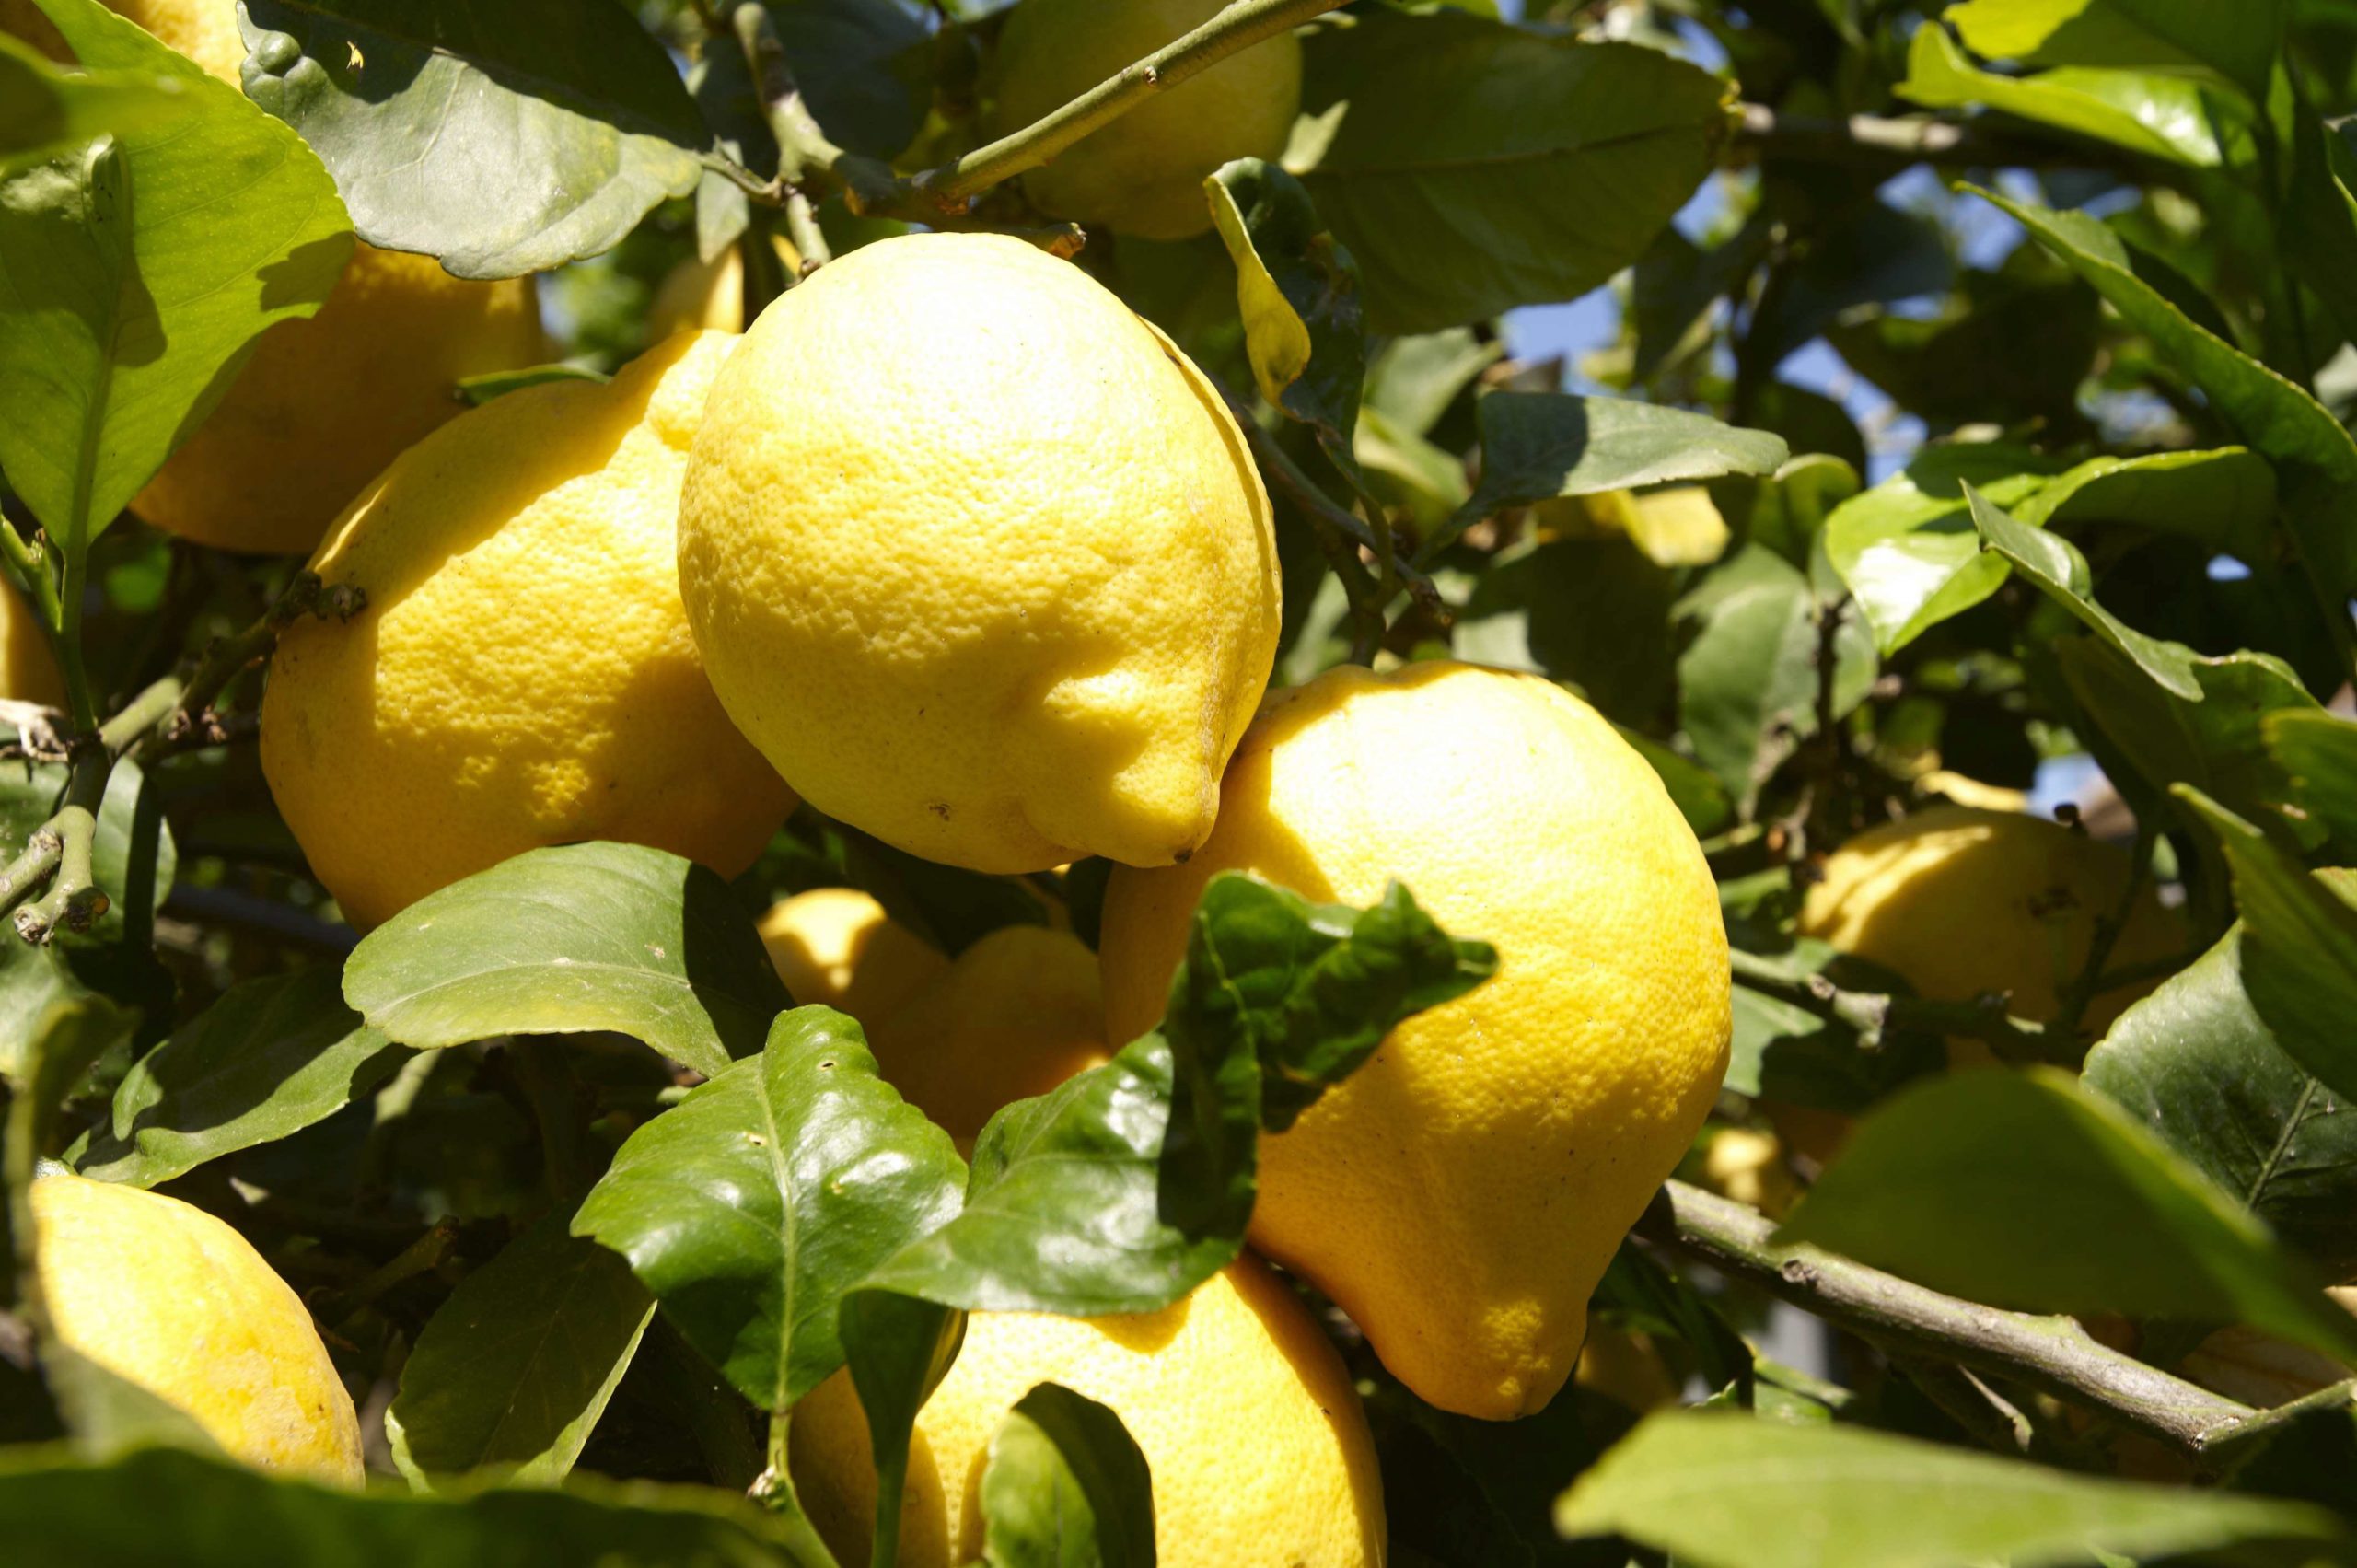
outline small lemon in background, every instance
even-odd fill
[[[64,680],[53,652],[33,609],[12,586],[0,578],[0,698],[56,707],[64,702]]]
[[[944,954],[890,917],[873,896],[857,889],[831,887],[811,889],[776,901],[757,924],[774,970],[797,1005],[824,1005],[866,1023],[900,1005],[950,963]]]
[[[261,760],[273,794],[316,874],[357,926],[377,924],[420,897],[533,846],[605,838],[668,849],[731,876],[749,865],[793,805],[790,793],[729,722],[707,683],[679,597],[674,535],[679,480],[715,373],[737,340],[704,332],[677,336],[626,366],[609,385],[558,381],[515,391],[454,422],[401,456],[341,518],[311,564],[328,585],[362,589],[366,607],[349,621],[309,618],[286,629],[274,655],[261,708]]]
[[[744,269],[741,247],[748,239],[729,246],[709,262],[693,254],[676,264],[659,283],[648,315],[649,340],[658,342],[679,331],[701,329],[739,333],[744,330]],[[771,241],[786,281],[791,284],[799,274],[800,258],[784,236],[772,234]]]
[[[58,1173],[38,1179],[29,1191],[38,1242],[38,1278],[52,1330],[62,1342],[92,1363],[183,1411],[230,1456],[250,1465],[313,1480],[357,1485],[362,1478],[361,1441],[354,1409],[308,1311],[296,1295],[235,1228],[183,1202],[131,1187]]]

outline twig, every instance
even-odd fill
[[[2250,1439],[2254,1429],[2275,1423],[2276,1412],[2260,1412],[2143,1364],[2095,1340],[2073,1318],[2015,1313],[1952,1297],[1813,1247],[1774,1245],[1772,1224],[1755,1210],[1676,1180],[1666,1183],[1636,1227],[1636,1235],[1842,1327],[1895,1355],[1933,1358],[2063,1400],[2196,1458],[2212,1461]]]
[[[2007,1015],[2005,994],[1985,992],[1967,1001],[1950,1001],[1845,990],[1819,973],[1796,980],[1772,959],[1737,949],[1730,952],[1731,971],[1745,987],[1794,1005],[1857,1031],[1861,1049],[1876,1050],[1890,1028],[1980,1040],[2007,1061],[2041,1062],[2049,1061],[2049,1031],[2043,1026]]]
[[[1737,124],[1737,142],[1766,156],[1893,170],[1919,161],[1951,168],[2085,168],[2122,174],[2145,183],[2175,181],[2164,162],[2080,141],[2001,134],[1982,126],[1923,116],[1895,118],[1858,115],[1842,118],[1788,115],[1759,103],[1741,104]]]
[[[2049,1029],[2061,1038],[2073,1038],[2091,1004],[2103,988],[2104,969],[2133,914],[2136,903],[2145,889],[2157,834],[2141,819],[2132,851],[2133,861],[2131,874],[2113,909],[2097,916],[2087,954],[2078,972],[2061,996],[2057,1016]]]
[[[1931,1401],[1975,1440],[1996,1452],[2015,1456],[2027,1454],[2036,1435],[2026,1417],[1968,1369],[1924,1356],[1901,1354],[1891,1357],[1893,1365]]]
[[[107,894],[95,884],[92,863],[97,811],[102,803],[114,758],[101,747],[85,747],[74,762],[64,803],[34,837],[53,836],[57,845],[55,869],[48,893],[39,901],[17,910],[13,920],[17,935],[28,943],[45,945],[57,931],[85,931],[111,906]]]

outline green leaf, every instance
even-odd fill
[[[1657,1414],[1642,1424],[1562,1496],[1555,1522],[1570,1537],[1615,1534],[1669,1553],[1696,1568],[1933,1568],[2001,1561],[2018,1568],[2103,1562],[2107,1553],[2159,1558],[2260,1541],[2340,1542],[2343,1528],[2329,1512],[2303,1504],[2078,1476],[2046,1467],[1840,1425],[1795,1426],[1724,1411]]]
[[[982,1561],[987,1568],[1152,1568],[1156,1561],[1150,1472],[1145,1458],[1113,1410],[1051,1382],[1036,1386],[1017,1402],[991,1441],[979,1489],[985,1528]]]
[[[766,0],[776,31],[812,114],[832,140],[848,150],[889,160],[905,149],[922,128],[933,99],[934,43],[918,8],[891,0]],[[742,59],[741,52],[731,48],[706,52]]]
[[[66,1428],[74,1454],[96,1464],[140,1448],[168,1447],[203,1455],[219,1455],[220,1447],[188,1411],[137,1383],[117,1375],[52,1336],[40,1345],[40,1365]]]
[[[559,362],[519,369],[498,371],[459,379],[455,386],[459,396],[470,407],[481,407],[511,392],[554,382],[581,380],[602,385],[611,378],[597,370],[567,363]]]
[[[593,842],[532,850],[422,899],[363,940],[345,964],[344,996],[371,1027],[404,1046],[439,1048],[514,1033],[621,1032],[711,1077],[757,1045],[787,999],[748,915],[715,874],[680,857],[644,846]]]
[[[90,1132],[70,1156],[81,1174],[150,1188],[228,1154],[285,1137],[331,1115],[375,1088],[412,1054],[366,1026],[343,1000],[339,970],[329,965],[238,984],[134,1065],[115,1092],[109,1122]]]
[[[1285,160],[1359,263],[1369,327],[1388,335],[1471,323],[1519,305],[1575,298],[1637,261],[1712,168],[1728,129],[1723,82],[1662,52],[1620,43],[1582,43],[1455,12],[1380,6],[1330,21],[1309,35],[1305,47],[1304,115]]]
[[[1249,157],[1230,163],[1204,180],[1216,228],[1237,271],[1237,305],[1257,385],[1267,401],[1318,432],[1323,447],[1350,471],[1352,443],[1364,378],[1366,344],[1360,320],[1357,270],[1349,251],[1329,235],[1301,182],[1273,165]]]
[[[1461,657],[1497,667],[1529,670],[1574,686],[1607,716],[1630,725],[1654,724],[1669,704],[1677,645],[1671,620],[1678,591],[1677,574],[1654,563],[1624,534],[1595,539],[1559,539],[1501,553],[1480,575],[1451,633],[1454,650]]]
[[[961,1346],[967,1322],[966,1312],[885,1289],[856,1289],[845,1295],[841,1305],[839,1330],[850,1374],[869,1428],[872,1464],[878,1480],[875,1518],[897,1531],[916,1415],[951,1367]],[[877,1551],[874,1562],[896,1561],[894,1552]]]
[[[72,552],[100,533],[227,391],[260,333],[274,322],[315,314],[351,255],[350,224],[327,170],[292,131],[94,0],[41,0],[83,64],[94,69],[168,77],[180,84],[188,112],[168,122],[134,128],[0,181],[0,470],[53,538]]]
[[[2246,1323],[2357,1364],[2357,1320],[2332,1305],[2260,1223],[2114,1104],[2054,1070],[1958,1074],[1908,1089],[1860,1122],[1849,1144],[1781,1229],[1778,1241],[1813,1243],[1970,1300],[2030,1310],[2181,1318],[2206,1323]]]
[[[151,130],[188,115],[193,110],[180,79],[163,74],[135,71],[73,72],[56,66],[13,37],[0,32],[0,173],[63,153],[70,146],[103,136]]]
[[[1376,352],[1367,366],[1365,410],[1382,413],[1397,429],[1419,436],[1427,435],[1481,373],[1504,356],[1502,344],[1484,341],[1469,328],[1452,328],[1436,332],[1393,339]]]
[[[2348,636],[2347,599],[2357,590],[2357,534],[2343,514],[2342,500],[2357,484],[2357,442],[2308,392],[2264,366],[2184,313],[2152,259],[2133,250],[2111,229],[2081,213],[2055,212],[1968,187],[2018,221],[2044,246],[2097,290],[2131,325],[2152,338],[2159,352],[2201,389],[2214,412],[2273,465],[2282,490],[2287,526],[2339,638]],[[2232,6],[2219,12],[2231,25]]]
[[[2244,973],[2242,928],[2238,925],[2202,957],[2124,1013],[2086,1060],[2084,1082],[2119,1104],[2223,1190],[2234,1193],[2289,1244],[2317,1261],[2333,1279],[2357,1276],[2357,1109],[2327,1088],[2284,1051],[2250,997]]]
[[[657,203],[695,190],[712,138],[662,45],[616,0],[517,0],[488,8],[465,0],[244,0],[245,89],[257,104],[294,127],[329,166],[363,238],[383,248],[434,254],[458,276],[487,280],[547,270],[610,250]]]
[[[2024,449],[1992,442],[1926,447],[1898,474],[1835,507],[1824,524],[1828,557],[1871,625],[1882,654],[1894,654],[1929,628],[1985,600],[2002,586],[2007,574],[2004,562],[1983,552],[1963,491],[1967,483],[1981,487],[1999,505],[2013,505],[2037,493],[2050,464]]]
[[[2019,520],[2034,526],[2066,529],[2093,523],[2131,526],[2189,540],[2252,562],[2266,560],[2278,496],[2273,469],[2264,458],[2239,446],[2206,450],[2162,452],[2126,458],[2107,456],[2088,459],[2057,475],[2016,503],[1997,497]]]
[[[1985,57],[2014,60],[2030,64],[2137,68],[2221,79],[2239,87],[2255,102],[2265,101],[2285,17],[2284,0],[2258,0],[2247,6],[2220,6],[2213,0],[1965,0],[1945,12],[1973,50]]]
[[[1698,838],[1708,838],[1727,829],[1733,822],[1733,806],[1727,790],[1719,779],[1692,761],[1646,736],[1625,728],[1620,730],[1621,738],[1641,754],[1657,773],[1672,800]]]
[[[2131,660],[2164,690],[2190,703],[2201,702],[2204,691],[2192,673],[2193,654],[2181,645],[2146,635],[2127,625],[2095,602],[2088,563],[2074,544],[2058,535],[2020,522],[1968,483],[1964,491],[1984,547],[2009,563],[2026,578]]]
[[[827,1007],[808,1006],[778,1017],[760,1055],[731,1066],[630,1136],[573,1220],[573,1232],[622,1255],[684,1337],[761,1411],[783,1411],[844,1363],[836,1313],[844,1293],[873,1267],[955,1214],[965,1171],[948,1137],[880,1078],[856,1022]]]
[[[1767,432],[1726,425],[1705,415],[1634,400],[1500,391],[1482,397],[1476,406],[1481,457],[1481,480],[1471,499],[1421,553],[1429,560],[1473,523],[1504,509],[1544,500],[1737,473],[1773,473],[1790,456],[1786,443]]]
[[[24,1562],[107,1563],[111,1568],[251,1568],[252,1563],[319,1562],[324,1541],[342,1568],[574,1568],[589,1562],[613,1568],[778,1568],[784,1559],[771,1523],[745,1501],[710,1488],[580,1483],[570,1493],[528,1489],[493,1490],[459,1501],[349,1491],[272,1477],[245,1466],[163,1448],[134,1451],[102,1468],[61,1463],[54,1450],[16,1448],[0,1467],[0,1536]]]
[[[868,1285],[967,1309],[1046,1311],[1078,1317],[1159,1310],[1233,1260],[1241,1246],[1256,1188],[1258,1129],[1280,1129],[1364,1060],[1401,1019],[1465,993],[1494,970],[1495,953],[1485,944],[1452,940],[1397,885],[1370,911],[1319,905],[1237,872],[1213,877],[1199,903],[1162,1027],[1046,1095],[1004,1107],[977,1139],[965,1208],[956,1219],[915,1241],[870,1277]]]
[[[2357,1040],[2348,1023],[2357,1013],[2357,906],[2337,888],[2311,875],[2259,830],[2192,787],[2179,784],[2175,791],[2214,830],[2232,871],[2235,892],[2244,918],[2243,970],[2252,1001],[2283,1049],[2336,1093],[2357,1098]]]
[[[388,1410],[385,1427],[396,1465],[419,1491],[436,1491],[436,1478],[496,1479],[501,1484],[552,1484],[568,1475],[628,1366],[654,1310],[654,1302],[621,1257],[568,1232],[569,1213],[552,1212],[460,1283],[424,1327],[402,1368],[400,1390]]]
[[[2285,709],[2267,715],[2261,724],[2268,750],[2289,777],[2291,791],[2301,810],[2329,835],[2338,859],[2357,861],[2357,724],[2319,710]]]
[[[2200,167],[2217,167],[2222,158],[2199,83],[2182,78],[2121,70],[2063,67],[2027,76],[2005,75],[1976,69],[1943,27],[1926,24],[1915,32],[1908,54],[1909,75],[1892,90],[1918,104],[1933,109],[1982,106],[2174,162]]]

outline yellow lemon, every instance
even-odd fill
[[[945,955],[891,918],[870,894],[852,888],[820,888],[774,902],[757,925],[774,969],[797,1005],[822,1005],[840,1009],[865,1024],[905,1004],[915,992],[950,965]]]
[[[1317,900],[1372,904],[1396,878],[1451,933],[1496,944],[1499,973],[1458,1001],[1411,1018],[1285,1133],[1263,1140],[1252,1244],[1324,1290],[1357,1321],[1387,1366],[1429,1403],[1495,1420],[1540,1410],[1571,1374],[1585,1335],[1586,1302],[1620,1241],[1699,1130],[1724,1075],[1730,1028],[1730,974],[1716,890],[1698,843],[1648,763],[1586,704],[1540,679],[1438,661],[1379,675],[1347,668],[1271,697],[1227,770],[1217,831],[1183,867],[1112,876],[1100,941],[1111,1040],[1130,1040],[1158,1018],[1202,888],[1217,870],[1247,869]]]
[[[64,679],[52,650],[36,615],[14,587],[0,579],[0,698],[55,706],[64,702]]]
[[[1012,1100],[1036,1096],[1107,1058],[1102,994],[1097,957],[1076,936],[1042,926],[1015,925],[998,928],[977,940],[901,1006],[886,1012],[866,1032],[885,1077],[963,1147],[971,1144],[992,1114]]]
[[[52,1327],[60,1341],[86,1359],[183,1411],[229,1455],[250,1464],[319,1480],[357,1485],[362,1477],[361,1442],[354,1409],[304,1305],[236,1229],[183,1202],[138,1189],[58,1173],[37,1179],[29,1191],[39,1249],[38,1277]]]
[[[1276,556],[1268,502],[1225,405],[1176,349],[1078,268],[1005,236],[923,234],[884,239],[828,264],[766,310],[721,374],[687,470],[679,521],[680,588],[714,689],[733,718],[803,797],[826,813],[925,858],[996,873],[1034,872],[1093,854],[1143,865],[1172,863],[1203,842],[1217,809],[1219,774],[1265,686],[1279,625]]]
[[[133,502],[133,511],[157,527],[206,545],[248,552],[306,552],[354,494],[400,452],[464,409],[454,389],[459,378],[535,365],[547,357],[533,285],[528,278],[479,284],[451,277],[434,258],[379,250],[362,243],[324,306],[313,318],[282,322],[266,331],[224,400]],[[219,78],[236,86],[246,52],[232,0],[106,0],[110,6]]]
[[[2038,817],[1950,805],[1928,809],[1858,835],[1827,858],[1821,879],[1807,892],[1798,927],[1803,933],[1897,972],[1920,996],[1960,1002],[1985,992],[2010,993],[2012,1014],[2039,1023],[2058,1016],[2061,995],[2084,964],[2097,921],[2115,910],[2132,875],[2131,858],[2120,849]],[[2184,934],[2147,885],[2135,902],[2106,967],[2116,968],[2162,959],[2183,950]],[[2156,978],[2096,997],[2084,1025],[2098,1035],[2131,1003],[2159,983]],[[1952,1044],[1951,1060],[1991,1060],[1977,1041]]]
[[[1243,50],[1173,88],[1155,95],[1024,177],[1024,191],[1043,212],[1155,239],[1178,239],[1205,231],[1212,222],[1202,180],[1233,158],[1254,157],[1273,159],[1283,152],[1300,105],[1303,51],[1289,32]],[[999,43],[993,134],[1003,135],[1022,128],[1212,18],[1225,0],[1024,0],[1008,19]]]
[[[956,1363],[918,1415],[904,1499],[900,1562],[903,1568],[952,1568],[978,1560],[983,1539],[978,1495],[990,1442],[1015,1404],[1037,1384],[1052,1381],[1113,1409],[1151,1469],[1157,1557],[1164,1568],[1237,1568],[1252,1563],[1295,1568],[1376,1568],[1385,1561],[1385,1527],[1376,1460],[1358,1398],[1344,1367],[1315,1321],[1283,1283],[1248,1254],[1172,1306],[1155,1314],[1082,1319],[1028,1314],[975,1313]],[[790,1431],[792,1473],[814,1522],[843,1562],[867,1562],[876,1491],[865,1419],[847,1376],[840,1372],[795,1408]]]
[[[1574,1377],[1577,1386],[1602,1396],[1640,1415],[1678,1402],[1679,1387],[1648,1334],[1600,1326],[1591,1330],[1578,1359]]]
[[[673,850],[730,876],[749,865],[791,807],[791,795],[728,721],[707,684],[679,603],[673,540],[678,482],[714,374],[735,340],[714,333],[679,335],[636,360],[607,385],[557,382],[514,392],[447,426],[398,459],[337,523],[311,563],[327,584],[362,588],[366,608],[351,621],[308,619],[287,629],[274,656],[261,709],[261,760],[274,797],[319,877],[356,925],[376,924],[423,895],[534,846],[603,837]]]
[[[744,329],[744,269],[740,243],[728,246],[709,263],[692,254],[674,266],[658,285],[649,315],[649,334],[656,342],[680,330],[705,329],[738,334]],[[787,239],[780,234],[771,239],[786,281],[791,282],[799,274],[800,259]]]

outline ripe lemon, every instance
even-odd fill
[[[656,845],[732,875],[749,865],[791,807],[790,794],[728,721],[706,682],[680,606],[674,562],[676,488],[714,377],[736,339],[682,333],[635,360],[608,385],[554,382],[514,392],[447,425],[401,457],[341,517],[311,563],[326,583],[363,588],[367,606],[354,620],[305,619],[281,637],[261,706],[261,759],[273,793],[316,873],[356,925],[378,923],[417,898],[533,846],[598,838]]]
[[[2010,993],[2013,1015],[2041,1023],[2059,1015],[2061,994],[2083,968],[2097,922],[2116,909],[2133,872],[2130,856],[2118,847],[2028,814],[1950,806],[1926,810],[1855,836],[1829,857],[1805,900],[1799,930],[1896,972],[1921,996],[1961,1002],[1985,992]],[[2147,884],[2136,901],[2106,967],[2116,968],[2165,958],[2184,949],[2184,935]],[[2096,997],[2084,1021],[2098,1035],[2131,1003],[2159,983],[2156,978]],[[1951,1059],[1991,1060],[1979,1042],[1956,1041]]]
[[[52,1327],[60,1342],[93,1363],[183,1411],[230,1456],[251,1465],[354,1486],[362,1480],[361,1441],[354,1406],[301,1300],[234,1228],[183,1202],[129,1187],[58,1173],[37,1179],[29,1191],[39,1248],[38,1277]]]
[[[1005,236],[924,233],[882,240],[830,263],[765,310],[721,374],[687,470],[679,521],[680,588],[714,687],[734,720],[818,809],[925,858],[996,873],[1034,872],[1093,854],[1143,865],[1172,863],[1203,842],[1217,809],[1219,772],[1265,686],[1278,630],[1278,579],[1269,504],[1225,406],[1178,351],[1077,268]]]
[[[379,250],[362,243],[327,301],[314,318],[280,322],[265,332],[226,397],[134,501],[132,509],[148,523],[200,543],[237,551],[305,553],[365,484],[402,450],[463,410],[454,386],[462,377],[535,365],[547,357],[533,285],[528,278],[478,284],[451,277],[434,258]],[[108,5],[219,79],[237,86],[245,53],[233,0],[106,0]]]
[[[982,935],[900,1007],[887,1010],[866,1032],[885,1077],[962,1146],[970,1145],[992,1114],[1013,1100],[1043,1094],[1074,1074],[1106,1060],[1103,1000],[1097,956],[1075,936],[1042,926],[1011,925]]]
[[[1378,675],[1346,668],[1271,698],[1226,772],[1218,830],[1183,867],[1113,874],[1101,928],[1109,1040],[1130,1040],[1158,1018],[1202,888],[1217,870],[1247,869],[1317,900],[1371,904],[1396,877],[1453,934],[1496,944],[1499,973],[1460,1000],[1411,1018],[1285,1133],[1264,1139],[1252,1245],[1324,1290],[1358,1322],[1386,1365],[1426,1401],[1463,1414],[1501,1420],[1542,1409],[1572,1372],[1585,1335],[1586,1302],[1618,1244],[1700,1128],[1724,1073],[1730,1028],[1729,961],[1716,892],[1698,843],[1647,762],[1586,704],[1543,679],[1439,661]]]
[[[740,245],[732,244],[709,263],[692,254],[674,266],[658,285],[650,310],[647,328],[654,342],[683,330],[704,329],[739,334],[744,329],[744,269]],[[775,234],[771,240],[786,280],[792,282],[799,273],[800,258],[784,236]]]
[[[1206,231],[1213,222],[1202,180],[1234,158],[1281,155],[1300,105],[1303,51],[1290,32],[1253,46],[1141,104],[1024,176],[1024,191],[1042,212],[1151,238],[1179,239]],[[998,95],[991,122],[995,136],[1018,130],[1212,18],[1225,0],[1024,0],[1005,23],[997,57]]]
[[[53,652],[33,610],[12,586],[0,580],[0,698],[55,706],[64,702],[64,680]]]
[[[822,1005],[839,1009],[866,1024],[907,1002],[912,993],[950,964],[946,957],[891,918],[870,894],[850,888],[820,888],[777,901],[763,916],[757,926],[773,967],[797,1005]]]
[[[991,1440],[1016,1402],[1040,1382],[1055,1382],[1114,1410],[1151,1469],[1157,1557],[1164,1568],[1236,1568],[1253,1563],[1295,1568],[1375,1568],[1385,1561],[1385,1528],[1377,1466],[1360,1402],[1342,1364],[1315,1321],[1283,1283],[1248,1254],[1172,1306],[1155,1314],[1087,1319],[992,1312],[972,1315],[958,1361],[918,1415],[905,1493],[899,1562],[905,1568],[952,1568],[977,1561],[984,1534],[976,1498]],[[789,1434],[792,1476],[813,1520],[842,1562],[867,1562],[876,1491],[865,1419],[846,1375],[838,1373],[795,1407]]]

